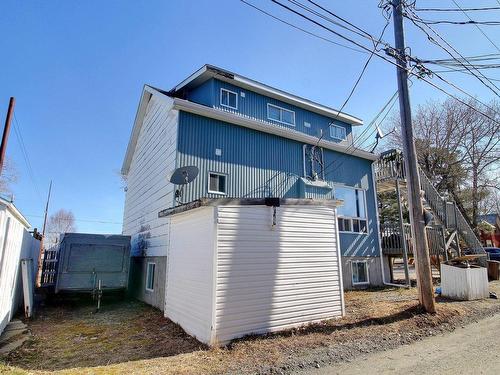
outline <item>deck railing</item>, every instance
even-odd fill
[[[384,181],[390,179],[405,179],[405,168],[403,159],[402,154],[399,150],[390,150],[381,154],[379,159],[376,164],[375,171],[375,177],[377,181]]]
[[[42,262],[42,266],[41,281],[40,283],[42,287],[47,287],[55,285],[56,279],[58,260],[58,247],[56,246],[51,248],[44,251]]]
[[[382,250],[384,254],[389,255],[402,256],[404,250],[403,247],[403,240],[401,234],[400,224],[398,223],[387,222],[380,225]],[[430,255],[445,255],[445,239],[444,239],[442,226],[438,225],[427,226],[426,231]],[[404,225],[404,239],[406,242],[407,253],[410,257],[413,253],[413,249],[411,241],[411,228],[410,224],[406,223]]]
[[[475,253],[484,253],[483,247],[467,221],[457,207],[456,203],[442,197],[436,189],[431,181],[426,175],[421,168],[419,168],[420,182],[421,188],[424,192],[425,202],[430,208],[436,217],[438,223],[443,225],[448,230],[457,230],[458,233],[467,244],[470,250]],[[379,183],[389,179],[394,179],[405,180],[405,171],[403,155],[400,151],[393,149],[385,152],[381,154],[375,169],[376,178]]]

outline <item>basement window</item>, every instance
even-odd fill
[[[154,287],[155,267],[155,263],[149,262],[147,264],[146,283],[146,290],[149,291],[154,291]]]
[[[330,136],[334,139],[342,141],[346,139],[346,128],[343,127],[338,125],[330,125]]]
[[[226,180],[227,176],[223,174],[213,172],[209,172],[209,181],[208,192],[211,193],[217,194],[221,194],[225,195],[227,192],[227,187]]]
[[[367,261],[363,260],[358,260],[356,261],[352,261],[351,263],[352,277],[352,285],[356,285],[369,284],[368,265]]]
[[[221,106],[237,110],[237,104],[238,94],[235,92],[222,88],[221,87],[220,102]]]
[[[284,124],[288,125],[295,126],[295,112],[269,103],[267,105],[267,115],[268,119]]]

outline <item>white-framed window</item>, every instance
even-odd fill
[[[146,281],[146,285],[145,289],[148,291],[152,291],[154,290],[154,286],[155,270],[156,264],[152,262],[148,262],[147,264]]]
[[[366,260],[355,260],[351,262],[352,280],[352,284],[355,285],[369,284],[368,264]]]
[[[337,208],[338,222],[338,229],[340,232],[355,233],[359,233],[368,234],[366,195],[365,190],[351,187],[339,186],[335,186],[335,199],[339,199],[343,201],[343,205]]]
[[[222,88],[221,87],[220,96],[220,102],[221,106],[237,110],[238,108],[238,94],[235,92]]]
[[[268,103],[267,106],[267,118],[274,121],[288,125],[295,126],[295,112],[275,105]]]
[[[334,124],[330,125],[330,136],[334,139],[341,140],[341,141],[346,139],[347,135],[346,134],[346,128],[338,125],[332,125]]]
[[[213,172],[209,172],[208,181],[208,191],[209,193],[220,194],[224,195],[227,194],[227,175],[220,173]]]

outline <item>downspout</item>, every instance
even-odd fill
[[[380,223],[378,205],[378,201],[376,187],[374,168],[375,161],[371,164],[372,174],[372,185],[374,193],[375,203],[376,220],[377,226],[376,231],[377,229],[377,236],[379,247],[379,255],[381,267],[382,281],[383,285],[395,287],[405,288],[409,288],[409,286],[387,282],[385,278],[384,266],[382,248],[381,240],[380,235]]]

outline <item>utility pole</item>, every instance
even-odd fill
[[[6,118],[5,123],[3,134],[0,147],[0,175],[2,174],[3,168],[6,151],[7,146],[7,142],[10,131],[11,122],[15,104],[15,98],[11,97],[9,101],[9,105]]]
[[[419,301],[426,311],[432,313],[436,313],[432,281],[432,277],[428,246],[426,236],[422,202],[420,192],[420,180],[413,134],[409,95],[407,70],[408,65],[405,55],[405,45],[403,23],[403,5],[401,0],[392,0],[393,10],[394,28],[397,68],[397,75],[402,134],[408,191],[410,219],[412,231],[412,239],[416,264],[417,285],[419,292]]]
[[[46,228],[47,219],[49,203],[51,194],[52,180],[50,182],[46,204],[44,216],[44,220],[42,230],[42,234],[40,244],[38,263],[38,270],[37,281],[36,286],[39,287],[41,286],[41,281],[43,268],[43,264],[42,259],[44,252],[44,244]]]

